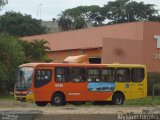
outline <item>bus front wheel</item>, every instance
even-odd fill
[[[114,105],[122,105],[124,101],[124,97],[122,93],[116,93],[113,95],[112,102]]]
[[[60,106],[65,105],[65,98],[63,94],[57,93],[55,94],[54,94],[52,98],[51,105],[53,105]]]
[[[47,102],[41,101],[35,101],[36,105],[39,106],[43,107],[47,105]]]

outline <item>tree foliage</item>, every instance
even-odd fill
[[[31,62],[35,61],[38,62],[46,60],[50,60],[46,57],[46,52],[50,50],[50,48],[46,46],[47,42],[48,41],[42,40],[33,40],[32,42],[28,42],[23,40],[20,40],[14,37],[7,35],[5,35],[1,34],[0,37],[0,91],[1,93],[2,83],[6,83],[7,87],[5,90],[7,89],[9,92],[9,90],[13,90],[13,87],[15,83],[16,79],[16,74],[18,66],[26,62]]]
[[[23,40],[18,39],[18,43],[21,44],[22,48],[24,52],[25,58],[25,62],[31,62],[32,56],[32,46],[30,42]]]
[[[58,20],[58,24],[59,28],[63,31],[70,30],[72,25],[72,21],[70,19],[66,18],[63,16],[61,16]]]
[[[8,82],[8,86],[12,86],[12,89],[14,84],[14,83],[16,79],[15,78],[17,67],[24,62],[24,53],[22,49],[22,46],[19,44],[18,43],[16,38],[6,35],[0,35],[0,69],[1,67],[0,72],[0,81],[1,81],[0,83],[2,83],[2,81],[4,81]],[[0,86],[1,88],[1,85]]]
[[[92,26],[98,26],[106,24],[111,24],[128,22],[141,21],[160,21],[160,16],[157,9],[155,9],[155,5],[153,4],[146,4],[142,2],[138,2],[130,0],[118,0],[114,1],[110,1],[102,7],[97,6],[99,5],[83,6],[79,6],[71,9],[67,9],[62,12],[58,20],[60,28],[63,30],[77,29],[84,28],[86,27],[86,23],[88,22],[92,24],[94,25]]]
[[[120,23],[128,22],[139,21],[147,21],[151,20],[155,21],[156,19],[159,20],[155,17],[159,17],[157,16],[158,14],[158,9],[157,11],[154,7],[156,6],[153,4],[144,4],[143,2],[139,2],[128,0],[117,0],[115,1],[111,1],[107,3],[109,4],[103,5],[105,6],[101,9],[103,9],[103,13],[106,17],[107,19],[111,21],[110,23],[109,21],[109,24]]]
[[[87,27],[87,23],[94,24],[94,25],[101,24],[104,19],[104,18],[105,17],[101,16],[100,11],[100,7],[97,5],[93,5],[91,6],[79,6],[71,9],[67,9],[64,11],[63,11],[58,20],[59,26],[62,30],[77,29],[85,28]],[[66,24],[64,26],[64,23],[68,23]],[[68,29],[65,29],[66,28]]]
[[[47,46],[46,45],[48,42],[42,39],[40,40],[36,39],[31,42],[32,48],[32,56],[33,60],[40,61],[42,61],[44,57],[46,55],[46,51],[47,52],[51,49]]]
[[[1,67],[0,72],[0,82],[2,82],[2,80],[7,80],[8,75],[7,77],[8,70],[6,66],[1,62],[3,61],[0,61],[0,69]]]
[[[8,0],[0,0],[0,11],[2,7],[8,3]]]
[[[87,25],[84,19],[80,17],[77,17],[74,22],[73,24],[74,28],[75,29],[79,29],[88,27],[87,26]]]
[[[23,50],[25,55],[25,62],[32,62],[34,61],[39,62],[44,61],[45,58],[46,60],[46,53],[51,49],[47,46],[45,45],[49,43],[48,42],[42,39],[41,40],[35,39],[30,42],[23,40],[19,40],[19,43],[23,46]]]
[[[45,27],[41,26],[41,21],[39,20],[34,19],[29,15],[24,14],[26,15],[24,15],[20,13],[12,12],[6,12],[5,14],[0,17],[0,32],[3,33],[7,33],[11,35],[18,36],[28,36],[33,35],[42,34],[47,32],[47,29]]]

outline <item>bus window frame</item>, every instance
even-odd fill
[[[120,67],[116,68],[116,80],[118,83],[127,83],[131,82],[131,68],[129,67]],[[117,74],[118,76],[117,72],[118,73],[117,71],[120,69],[128,69],[129,71],[129,80],[125,81],[122,79],[122,81],[119,81],[118,78]]]
[[[142,83],[140,82],[144,81],[145,77],[145,68],[139,68],[141,67],[137,68],[131,68],[131,81],[134,83]],[[132,70],[133,69],[143,69],[143,75],[141,81],[133,81]]]
[[[71,68],[67,67],[56,66],[54,69],[54,78],[55,80],[53,81],[60,83],[64,83],[72,81],[71,80],[70,69]],[[69,73],[69,76],[67,82],[65,77],[65,81],[57,81],[57,73],[56,75],[57,71],[55,71],[59,68],[67,68]],[[63,75],[65,76],[65,74],[60,74]]]
[[[102,82],[101,73],[101,68],[99,67],[87,67],[86,70],[86,80],[88,82]],[[89,70],[90,69],[98,69],[99,71],[99,75],[88,75],[88,71],[87,70]],[[100,81],[93,80],[95,81],[90,80],[92,81],[88,81],[88,76],[98,76],[99,80]]]
[[[116,82],[116,76],[117,78],[116,72],[116,68],[114,67],[103,67],[101,70],[101,78],[103,82]],[[115,73],[115,75],[103,75],[102,70],[106,70],[104,69],[113,69]],[[105,81],[102,77],[105,76],[110,76],[114,77],[113,80],[114,81]]]
[[[53,75],[53,70],[51,69],[45,69],[41,68],[43,69],[39,68],[35,70],[34,77],[34,87],[37,88],[44,86],[48,84],[52,81],[52,75],[53,77],[52,73]],[[37,77],[36,75],[38,70],[40,70],[40,72],[43,71],[50,71],[51,73],[50,79],[48,80],[47,81],[44,85],[44,83],[41,85],[37,85],[37,83],[35,82],[39,81],[38,82],[40,81],[44,81],[44,78],[43,80],[41,79],[38,80]]]
[[[86,68],[84,67],[70,67],[70,81],[74,83],[79,83],[86,82]],[[74,79],[72,73],[71,74],[72,69],[84,69],[84,76],[83,74],[79,76],[81,76],[83,80],[84,81],[79,80],[81,81],[74,81]]]

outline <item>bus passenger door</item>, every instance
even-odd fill
[[[132,82],[130,86],[131,86],[131,99],[136,99],[145,97],[145,91],[143,82],[139,82],[139,83]]]
[[[51,67],[38,67],[40,68],[36,68],[35,72],[34,81],[34,89],[35,97],[36,101],[49,101],[50,99],[51,93],[52,95],[51,91],[51,87],[52,88],[51,84],[50,84],[52,79],[53,75],[52,76],[53,71]]]
[[[131,98],[134,99],[141,98],[145,97],[146,89],[146,85],[145,80],[146,82],[145,78],[144,69],[142,68],[132,68],[131,71],[131,77],[132,81],[130,87],[131,85]]]
[[[85,72],[84,68],[76,67],[56,67],[55,70],[55,91],[62,91],[66,96],[66,100],[69,101],[85,101],[85,91],[87,91],[87,83],[85,81],[85,77],[84,79]]]
[[[124,94],[125,98],[126,99],[130,99],[131,94],[130,90],[131,92],[130,80],[131,82],[130,78],[131,80],[130,75],[130,68],[117,68],[117,72],[116,77],[117,81],[116,86],[116,91],[120,91]]]
[[[85,97],[87,89],[87,83],[85,81],[85,73],[86,75],[85,70],[85,68],[83,67],[71,67],[70,69],[70,73],[71,85],[69,86],[68,93],[69,98],[74,101],[85,101]]]

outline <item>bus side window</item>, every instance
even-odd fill
[[[42,78],[40,76],[42,75],[40,73],[42,72],[40,70],[36,70],[36,72],[35,76],[36,80],[40,80]]]
[[[114,68],[106,68],[102,69],[102,80],[105,82],[115,82],[115,78],[116,74],[114,73],[116,73]]]
[[[73,82],[84,82],[85,80],[85,68],[71,68],[70,70],[71,74],[71,78]]]
[[[131,70],[131,74],[132,82],[139,82],[143,81],[144,77],[144,69],[142,68],[132,68]]]
[[[117,77],[116,77],[118,82],[130,82],[130,69],[128,68],[117,68]]]
[[[40,87],[50,82],[52,77],[52,70],[46,69],[37,69],[35,73],[35,87]]]
[[[41,69],[37,69],[39,70],[36,70],[36,75],[35,76],[36,78],[34,79],[38,80],[47,81],[51,80],[52,72],[51,70],[47,70],[43,69],[45,70]]]
[[[70,75],[69,68],[61,67],[56,67],[55,70],[55,81],[58,82],[66,82],[70,81]]]
[[[87,70],[87,81],[90,82],[100,82],[101,81],[100,76],[101,72],[100,74],[100,69],[96,68],[87,68],[86,72]]]

